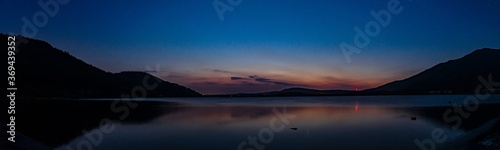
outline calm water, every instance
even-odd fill
[[[67,141],[55,149],[85,149],[90,146],[94,149],[169,149],[176,150],[225,149],[243,149],[247,150],[258,149],[372,149],[417,149],[416,140],[432,139],[432,132],[436,130],[443,131],[446,138],[441,144],[434,141],[436,148],[458,148],[466,146],[467,141],[473,137],[487,130],[499,117],[499,111],[500,95],[495,95],[477,105],[477,110],[465,113],[471,114],[469,118],[460,117],[463,122],[457,129],[450,128],[455,122],[448,123],[443,120],[443,113],[452,108],[452,104],[463,104],[466,95],[456,95],[452,96],[403,96],[337,97],[249,98],[189,98],[167,99],[149,99],[145,101],[159,101],[178,102],[179,105],[172,106],[168,105],[155,107],[154,110],[161,110],[145,119],[137,121],[129,121],[116,119],[102,130],[97,126]],[[141,103],[135,108],[126,107],[132,109],[141,109]],[[134,117],[133,112],[123,117]],[[115,112],[109,111],[121,115],[123,111]],[[459,115],[451,112],[450,116]]]

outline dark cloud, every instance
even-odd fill
[[[255,75],[251,75],[253,76],[249,76],[249,78],[253,79],[258,82],[267,83],[276,84],[274,85],[290,86],[298,86],[300,85],[285,82],[275,81],[271,79],[263,77],[262,77]]]
[[[256,78],[253,80],[260,82],[270,82],[271,80],[272,79],[262,78]]]
[[[268,82],[278,85],[287,86],[300,86],[300,85],[283,82],[271,81]]]
[[[252,75],[247,77],[254,79],[260,79],[258,78],[262,79],[265,79],[265,77],[261,77],[257,75]]]
[[[247,78],[241,77],[230,77],[231,80],[247,80]]]

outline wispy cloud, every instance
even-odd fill
[[[247,78],[241,77],[230,77],[231,80],[249,80]]]
[[[215,69],[211,70],[214,72],[223,73],[230,74],[234,74],[234,72],[223,70]]]
[[[264,77],[259,76],[255,75],[251,75],[253,76],[249,76],[249,78],[253,79],[258,82],[267,83],[276,84],[274,85],[290,86],[299,86],[298,84],[286,83],[288,82],[275,81],[275,80]]]

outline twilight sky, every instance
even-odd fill
[[[320,89],[363,89],[375,87],[388,82],[405,78],[422,71],[438,63],[458,58],[482,47],[500,48],[500,0],[445,0],[441,1],[425,0],[309,0],[153,0],[141,2],[133,2],[121,0],[61,0],[56,13],[49,12],[56,7],[50,5],[48,14],[35,0],[11,0],[0,4],[0,15],[2,19],[0,26],[0,32],[19,34],[46,41],[97,67],[110,72],[158,70],[150,73],[165,80],[187,86],[203,94],[214,94],[248,92],[260,92],[295,87],[302,87]],[[361,53],[353,53],[347,60],[340,46],[342,42],[358,48]],[[380,22],[370,13],[373,9],[375,13],[389,12],[391,21]],[[369,43],[357,37],[356,26],[368,38]],[[229,10],[218,16],[214,2],[221,11]],[[40,0],[40,2],[57,2],[57,0]],[[32,24],[37,32],[25,24]],[[383,14],[379,19],[388,20]],[[365,25],[369,25],[368,32]]]

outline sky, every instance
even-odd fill
[[[469,0],[445,0],[441,1],[423,0],[309,0],[152,0],[146,1],[102,0],[14,0],[0,3],[0,15],[2,19],[0,26],[0,32],[16,34],[43,40],[97,67],[109,72],[134,71],[155,71],[150,73],[167,81],[181,84],[204,94],[251,93],[278,90],[294,87],[321,89],[368,89],[396,80],[401,80],[447,60],[460,58],[476,49],[487,47],[500,49],[500,1],[496,0],[473,1]]]

